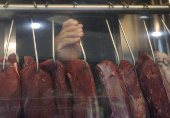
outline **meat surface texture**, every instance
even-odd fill
[[[52,59],[49,60],[48,60],[40,64],[41,69],[50,73],[51,77],[52,78],[54,82],[55,92],[55,97],[57,108],[57,118],[71,118],[72,116],[72,110],[71,112],[72,106],[72,101],[71,92],[68,84],[65,77],[65,71],[63,66],[62,63],[56,60],[56,68]]]
[[[3,65],[3,58],[0,58],[0,118],[19,118],[20,113],[19,115],[21,100],[21,92],[20,77],[18,67],[18,65],[16,61],[16,57],[15,54],[13,54],[9,56],[8,61],[6,61],[5,69],[5,73],[3,70],[2,63]]]
[[[165,54],[166,53],[156,51],[154,52],[156,60],[161,69],[159,70],[163,70],[161,72],[165,77],[164,79],[163,77],[163,82],[168,96],[169,102],[170,100],[170,57]]]
[[[138,79],[136,75],[134,68],[133,70],[133,66],[129,61],[123,60],[121,60],[120,65],[120,67],[118,71],[125,85],[127,93],[128,93],[129,100],[130,102],[131,112],[134,118],[150,118],[149,109],[148,111],[148,106],[144,98],[139,84]]]
[[[102,62],[98,64],[97,63],[96,69],[96,73],[97,71],[99,81],[101,85],[101,91],[102,103],[104,110],[104,117],[107,118],[132,118],[131,112],[130,110],[130,106],[129,102],[128,97],[125,86],[120,76],[117,72],[117,70],[116,72],[117,66],[115,65],[110,61],[107,60]]]
[[[141,87],[142,90],[144,94],[146,100],[149,106],[150,112],[151,115],[155,118],[170,118],[170,103],[167,96],[167,92],[166,91],[163,83],[163,79],[165,79],[164,75],[162,74],[160,69],[157,63],[154,67],[154,63],[152,57],[146,53],[142,52],[139,52],[137,61],[136,62],[136,67],[137,73]]]
[[[100,114],[98,102],[95,85],[93,76],[91,70],[91,69],[88,63],[86,63],[86,67],[84,70],[84,61],[82,60],[77,60],[79,59],[72,61],[67,64],[66,69],[66,73],[69,79],[70,84],[74,99],[74,109],[73,114],[74,118],[100,118]]]
[[[56,117],[56,113],[54,97],[54,92],[53,83],[51,78],[49,74],[40,69],[38,73],[37,72],[36,68],[36,64],[32,58],[33,57],[25,56],[24,59],[24,67],[21,72],[22,88],[22,103],[23,105],[25,118],[54,118]]]

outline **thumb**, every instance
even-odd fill
[[[64,38],[62,39],[62,43],[60,43],[56,44],[57,51],[58,50],[65,48],[67,46],[80,42],[81,38],[80,40],[80,37],[76,37],[78,38]],[[57,43],[57,42],[56,41],[56,43]]]

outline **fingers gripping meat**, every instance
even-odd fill
[[[60,118],[71,118],[72,116],[71,108],[72,106],[71,92],[68,84],[65,78],[65,73],[64,68],[61,62],[60,62],[56,60],[56,68],[52,59],[51,59],[49,60],[48,60],[40,64],[41,69],[42,69],[50,73],[51,77],[52,78],[54,82],[55,92],[55,97],[57,108],[57,117]]]
[[[74,118],[100,118],[99,106],[98,103],[96,91],[93,76],[91,70],[91,69],[88,63],[87,62],[85,70],[84,68],[84,61],[80,60],[77,59],[77,60],[72,61],[67,64],[66,68],[66,72],[67,76],[68,76],[72,91],[74,99],[74,110],[73,112]]]
[[[150,118],[149,112],[148,109],[147,103],[146,103],[144,98],[139,84],[138,79],[136,75],[134,68],[133,70],[133,66],[129,61],[123,60],[121,60],[119,69],[118,71],[125,85],[127,93],[128,93],[129,101],[131,109],[131,112],[134,118]]]
[[[132,116],[131,114],[129,102],[127,93],[126,92],[125,86],[122,80],[121,79],[120,75],[116,72],[117,66],[115,65],[110,61],[107,60],[102,62],[96,65],[96,71],[98,75],[99,80],[101,84],[101,89],[102,103],[105,110],[104,114],[105,116],[105,118],[131,118]]]
[[[56,54],[58,58],[59,59],[63,61],[68,61],[76,59],[80,57],[82,53],[82,51],[79,43],[84,34],[83,31],[83,25],[78,23],[79,22],[73,19],[70,19],[68,20],[63,23],[61,32],[56,36],[55,40],[55,44]]]
[[[6,61],[5,67],[5,71],[4,73],[2,65],[3,59],[4,58],[0,58],[0,117],[5,118],[19,118],[19,112],[21,100],[21,91],[20,78],[18,65],[16,61],[16,57],[15,54],[11,54],[13,55],[10,55],[8,61]]]
[[[55,118],[56,116],[55,104],[54,99],[54,93],[52,80],[49,74],[40,69],[39,68],[39,72],[37,74],[36,68],[36,64],[32,58],[33,57],[25,56],[24,59],[24,67],[21,72],[22,88],[22,102],[24,110],[25,118]]]

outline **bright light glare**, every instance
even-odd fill
[[[153,32],[152,35],[153,36],[157,37],[162,35],[162,33],[160,32]]]
[[[11,48],[15,49],[16,47],[16,43],[9,43],[9,47],[7,48]],[[7,44],[8,43],[5,43],[5,49]]]
[[[147,19],[149,17],[147,16],[140,16],[141,19]]]
[[[32,26],[31,27],[35,29],[39,29],[41,25],[38,23],[34,23],[30,25]]]

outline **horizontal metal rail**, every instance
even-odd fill
[[[76,5],[68,4],[51,4],[47,5],[43,4],[38,4],[37,3],[36,8],[34,4],[9,4],[8,6],[4,6],[4,4],[0,4],[0,11],[42,11],[54,11],[58,12],[65,11],[69,12],[74,11],[113,11],[118,12],[116,11],[123,12],[129,12],[129,11],[134,13],[143,12],[162,12],[170,12],[170,6],[168,5],[148,5],[147,9],[144,5],[128,5],[128,7],[127,7],[123,5],[114,5],[114,7],[113,7],[109,5],[79,5],[79,4],[75,6]]]

